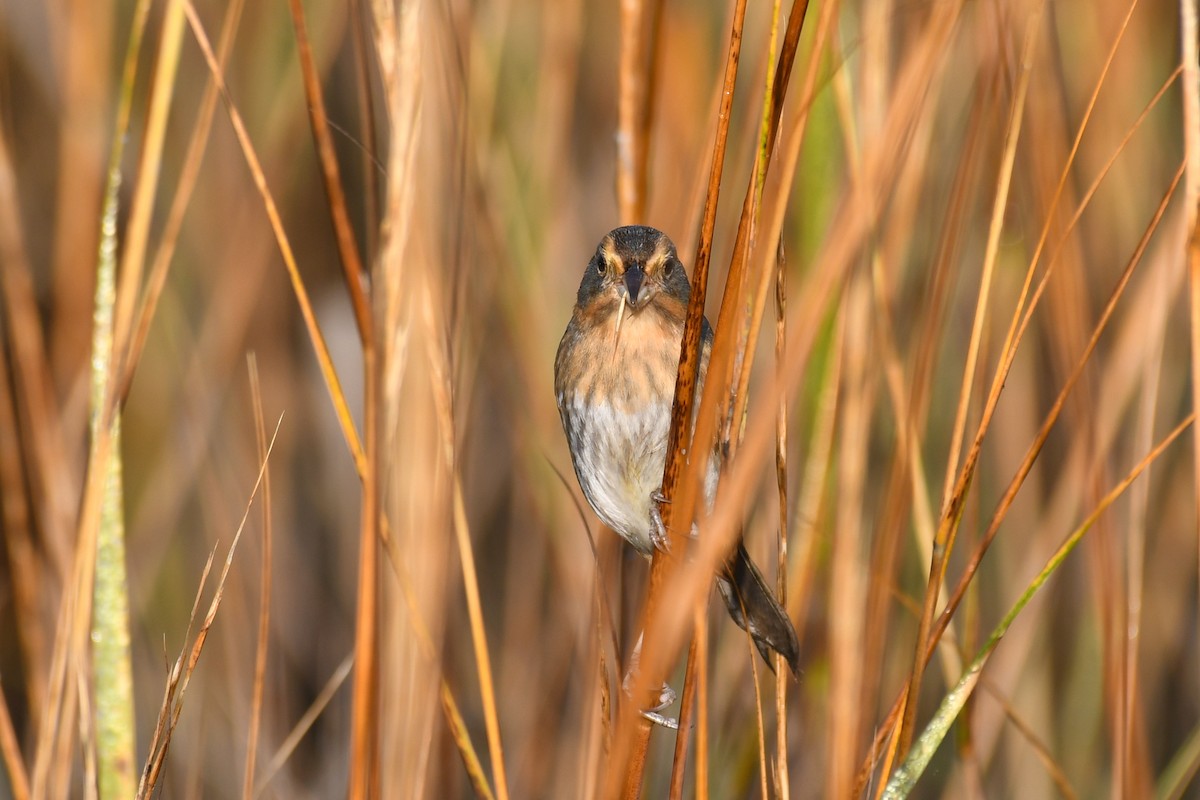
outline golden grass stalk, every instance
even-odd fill
[[[396,10],[391,4],[375,2],[374,8],[376,43],[390,132],[386,198],[380,251],[374,262],[375,313],[380,332],[377,392],[381,402],[378,438],[386,448],[387,480],[381,508],[404,522],[394,527],[409,578],[400,582],[410,608],[423,608],[440,619],[445,607],[445,579],[449,579],[450,531],[455,526],[454,487],[459,484],[455,437],[450,330],[443,308],[450,283],[444,270],[438,233],[440,220],[417,199],[437,186],[424,169],[441,144],[426,132],[426,104],[437,109],[438,94],[426,91],[426,72],[439,55],[436,44],[449,31],[411,4]],[[431,695],[423,688],[419,698],[401,700],[412,712],[408,719],[387,720],[393,741],[389,767],[391,791],[401,780],[413,795],[423,794],[430,778],[429,764],[438,743]],[[432,689],[441,684],[444,711],[448,694],[437,670],[441,652],[434,648],[428,658],[406,640],[390,641],[388,682],[402,692],[414,685]],[[487,785],[460,717],[447,713],[450,731],[475,786]],[[503,754],[491,767],[497,780],[505,779]],[[487,679],[477,657],[475,670],[482,684]],[[493,756],[500,745],[496,736],[488,736]],[[445,531],[446,537],[429,536],[430,531]],[[471,622],[472,637],[483,633]]]
[[[176,0],[167,4],[148,109],[144,144],[139,159],[137,176],[130,208],[130,217],[124,240],[120,268],[115,324],[116,345],[120,359],[126,359],[136,302],[142,287],[142,277],[153,208],[158,189],[167,119],[173,96],[183,34],[183,20],[182,5]]]
[[[440,697],[451,734],[455,742],[476,795],[484,800],[494,800],[495,797],[487,780],[485,773],[474,748],[471,744],[469,730],[459,711],[447,684],[443,681],[440,690]]]
[[[258,626],[251,700],[250,721],[247,736],[247,751],[243,784],[243,800],[249,800],[253,797],[254,779],[265,686],[270,627],[270,606],[272,579],[272,518],[270,473],[267,458],[267,444],[263,414],[261,389],[256,357],[253,353],[247,355],[254,414],[255,437],[260,461],[264,466],[263,475],[262,537]]]
[[[834,499],[839,527],[831,542],[830,565],[830,716],[828,724],[829,756],[826,766],[826,783],[835,796],[850,796],[853,759],[862,719],[861,689],[865,668],[861,656],[865,633],[867,536],[860,509],[866,492],[865,475],[868,461],[867,442],[873,403],[868,364],[871,316],[869,276],[859,269],[849,277],[841,313],[843,355],[836,470],[838,490]]]
[[[911,733],[923,669],[921,652],[938,598],[938,589],[944,580],[945,570],[957,530],[962,501],[971,483],[983,436],[989,425],[1007,367],[998,369],[976,438],[956,481],[952,478],[958,457],[978,351],[978,341],[986,308],[992,268],[996,255],[1014,154],[1031,66],[1032,46],[1040,24],[1041,3],[1028,21],[1021,75],[1010,118],[1013,123],[1006,138],[1005,159],[997,189],[975,321],[967,361],[948,463],[943,515],[936,534],[925,604],[918,633],[917,646],[899,733],[899,752],[905,752]],[[1010,364],[1016,345],[1013,335],[1032,276],[1048,236],[1055,206],[1060,198],[1088,121],[1136,5],[1136,1],[1131,4],[1111,47],[1094,89],[1053,197],[1043,230],[1031,262],[1008,336],[1002,349],[1005,363]],[[1034,301],[1024,317],[1027,322],[1055,261],[1056,248]],[[1065,232],[1058,244],[1066,240]]]
[[[1117,282],[1094,328],[1090,338],[1046,416],[1033,443],[1029,446],[1016,473],[1001,497],[990,523],[968,562],[961,578],[940,616],[930,641],[931,646],[936,642],[965,594],[967,586],[975,576],[983,557],[998,531],[1001,523],[1063,410],[1068,397],[1080,378],[1129,282],[1164,214],[1168,204],[1185,172],[1182,163],[1173,180],[1166,190],[1156,211],[1148,223],[1144,233]],[[1022,325],[1017,341],[1024,329]]]
[[[456,476],[454,488],[454,525],[462,566],[471,625],[472,640],[474,644],[490,752],[497,798],[507,800],[508,794],[506,773],[497,712],[495,690],[483,621],[476,570],[462,493],[461,483]]]
[[[763,709],[763,693],[759,670],[753,638],[748,632],[743,637],[746,644],[754,692],[755,708],[756,744],[760,790],[762,797],[769,797],[768,788],[768,768]]]
[[[617,661],[620,650],[616,624],[605,587],[609,585],[586,513],[578,496],[571,492],[569,481],[557,467],[551,464],[551,468],[559,482],[569,494],[584,530],[595,567],[592,582],[593,617],[597,659],[593,675],[589,676],[589,683],[596,683],[599,705],[592,708],[592,713],[598,720],[585,720],[587,742],[584,760],[586,766],[580,778],[580,797],[593,797],[596,793],[599,758],[611,751],[612,703],[607,652],[610,647]]]
[[[733,458],[736,453],[749,401],[750,372],[754,361],[752,343],[757,341],[766,304],[767,288],[775,281],[778,270],[764,265],[760,273],[759,289],[752,298],[750,310],[740,322],[734,372],[738,374],[733,389],[732,408],[726,421],[720,445]],[[747,234],[747,253],[754,250],[762,195],[774,137],[773,123],[777,125],[782,109],[773,107],[776,74],[775,63],[778,44],[780,1],[776,0],[773,4],[766,60],[767,64],[752,183],[749,189],[749,228]],[[761,688],[751,635],[746,631],[746,641],[749,648],[755,700],[760,778],[763,797],[767,797],[767,777],[766,736],[763,721]],[[777,686],[784,686],[789,672],[781,666],[781,657],[776,657]],[[784,703],[777,693],[776,701],[780,712],[777,718],[777,729],[786,730]],[[744,291],[749,277],[744,271],[739,291]],[[786,571],[786,561],[779,561],[780,575]],[[779,537],[786,538],[786,530],[781,528]],[[781,605],[786,603],[785,597],[779,597]],[[801,21],[807,7],[800,14]],[[798,36],[799,25],[794,28]]]
[[[350,652],[333,673],[317,697],[293,727],[257,781],[254,791],[255,796],[261,795],[273,776],[280,771],[301,740],[332,699],[349,674],[354,662],[354,653]],[[446,720],[477,794],[490,800],[494,795],[489,786],[452,691],[443,677],[440,688],[440,696]],[[421,617],[411,582],[397,551],[395,541],[388,532],[385,518],[381,537],[394,574],[401,586],[414,629],[415,637],[425,656],[431,662],[435,661],[432,639]]]
[[[122,384],[121,396],[127,396],[133,377],[133,368],[139,363],[169,272],[187,209],[200,174],[218,97],[218,84],[208,78],[187,150],[178,182],[149,273],[131,336],[127,368]],[[245,5],[245,0],[231,0],[226,10],[217,50],[217,63],[223,72],[232,48]]]
[[[697,740],[696,772],[695,783],[697,800],[709,800],[710,753],[708,744],[709,738],[709,700],[710,694],[709,645],[707,621],[707,604],[698,604],[693,620],[695,648],[696,669],[695,690],[698,697],[696,734]]]
[[[236,108],[229,97],[221,72],[219,60],[214,57],[206,36],[190,3],[187,8],[188,20],[206,58],[214,83],[224,100],[244,155],[263,201],[297,297],[342,426],[342,430],[364,483],[363,524],[371,526],[361,539],[362,552],[367,558],[367,564],[360,565],[363,576],[361,586],[373,586],[374,558],[375,543],[383,533],[375,533],[373,508],[377,508],[377,501],[373,504],[366,498],[376,495],[377,490],[370,490],[371,478],[378,471],[368,468],[368,463],[375,463],[363,450],[350,418],[348,409],[322,335],[313,315],[307,293],[297,271],[293,255],[257,158]],[[475,778],[482,795],[490,796],[486,783],[478,779],[478,761],[449,686],[442,680],[442,704],[469,772]],[[367,776],[376,771],[369,763],[375,759],[368,753],[376,747],[370,743],[372,736],[359,726],[360,743],[351,747],[360,756],[352,759],[352,763],[364,766],[366,771],[354,783],[361,792],[376,779]],[[377,649],[372,643],[373,637],[364,635],[356,638],[361,642],[358,675],[369,672]],[[371,344],[373,338],[371,327],[366,326],[368,337],[364,345],[365,374],[369,384],[376,372]],[[372,448],[375,411],[372,399],[376,392],[368,386],[367,432],[368,452]],[[362,711],[356,717],[369,728],[373,728],[374,711]],[[377,43],[389,41],[386,26],[378,34]],[[374,604],[374,590],[368,588],[361,597]],[[357,281],[352,280],[353,270],[349,270],[347,277],[353,295]],[[309,64],[305,71],[313,71],[310,52],[301,62]],[[359,619],[372,619],[376,613],[368,609]],[[415,605],[410,602],[414,623],[418,622]],[[394,571],[398,566],[395,553],[390,552]],[[315,130],[322,130],[321,119],[314,119]],[[397,573],[402,585],[407,585],[402,575]],[[431,644],[425,648],[432,655]],[[368,688],[367,697],[375,693]],[[360,313],[355,299],[356,315]],[[374,701],[368,701],[368,706],[374,706]]]
[[[381,515],[379,480],[381,466],[379,420],[381,361],[378,357],[373,324],[361,328],[364,384],[364,436],[366,440],[365,469],[359,472],[363,483],[359,549],[358,593],[355,638],[355,657],[356,667],[353,688],[350,757],[349,796],[355,800],[380,796],[379,777],[380,748],[378,719],[379,699],[379,538]]]
[[[440,681],[439,695],[448,726],[476,793],[480,796],[491,800],[494,796],[486,777],[453,693],[444,677]],[[437,663],[437,656],[429,629],[420,613],[420,609],[411,579],[399,554],[395,540],[388,530],[385,516],[382,533],[386,552],[404,598],[415,638],[423,656],[431,663]]]
[[[1123,719],[1117,731],[1116,764],[1125,780],[1114,779],[1127,797],[1149,789],[1148,770],[1138,763],[1138,734],[1145,729],[1146,706],[1141,685],[1142,668],[1140,663],[1146,578],[1146,545],[1151,506],[1149,479],[1135,484],[1130,493],[1129,531],[1125,548],[1126,567],[1125,571],[1126,599],[1121,609],[1127,634],[1120,639],[1123,652],[1118,708]],[[1143,383],[1138,401],[1135,448],[1142,452],[1152,446],[1164,371],[1166,328],[1160,324],[1148,332],[1147,340],[1151,342],[1142,372]],[[1158,280],[1150,313],[1154,320],[1165,320],[1171,292],[1167,280]],[[1142,776],[1135,776],[1136,767],[1141,767]]]
[[[705,624],[707,608],[705,603],[702,608],[698,609],[693,624],[694,631],[687,655],[683,691],[680,702],[679,731],[675,741],[668,797],[672,800],[679,800],[683,794],[687,750],[697,694],[698,670],[707,667],[697,663],[700,652],[698,642],[700,628]]]

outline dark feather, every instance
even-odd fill
[[[774,668],[769,653],[773,650],[782,655],[793,675],[799,675],[799,642],[793,626],[786,612],[777,601],[740,540],[718,579],[721,593],[731,616],[738,625],[750,633],[757,648],[769,667]]]

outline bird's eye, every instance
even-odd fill
[[[607,260],[602,259],[597,262],[597,271],[600,276],[604,276],[606,274],[608,266],[607,264]]]
[[[675,261],[670,259],[666,261],[663,270],[663,276],[669,278],[673,274],[675,267]]]

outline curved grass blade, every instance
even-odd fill
[[[1132,471],[1105,496],[1089,516],[1066,539],[993,631],[958,683],[944,698],[933,718],[915,742],[901,767],[892,775],[882,796],[886,800],[897,800],[908,796],[976,687],[987,661],[1011,625],[1036,594],[1062,564],[1100,517],[1124,492],[1195,420],[1194,412],[1178,425],[1134,467]]]

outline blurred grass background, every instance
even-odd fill
[[[1130,5],[1126,2],[823,2],[809,8],[780,137],[795,123],[810,62],[816,89],[783,224],[790,308],[797,309],[854,226],[856,184],[877,208],[829,298],[796,325],[812,328],[815,346],[789,403],[789,608],[802,637],[803,675],[788,691],[788,787],[769,782],[771,796],[826,797],[843,793],[908,676],[929,567],[928,539],[959,463],[947,464],[1027,30],[1034,31],[1027,91],[965,430],[972,439],[1026,271],[1046,224],[1054,273],[1020,346],[986,437],[946,579],[952,587],[1070,371],[1186,152],[1182,81],[1174,80],[1125,145],[1123,139],[1180,63],[1180,4],[1144,1],[1134,8],[1072,165],[1067,155]],[[646,567],[576,505],[579,496],[552,396],[552,360],[583,269],[601,235],[619,223],[615,193],[619,4],[568,0],[416,0],[396,6],[403,31],[397,72],[380,67],[379,3],[307,2],[304,7],[357,245],[368,267],[381,352],[376,475],[404,576],[382,564],[379,716],[382,797],[469,797],[473,790],[437,696],[444,676],[490,781],[495,781],[455,528],[456,481],[474,554],[509,791],[513,797],[576,797],[598,793],[605,762],[600,705],[595,561],[584,524],[597,539],[608,597],[630,628]],[[223,560],[260,470],[246,354],[257,360],[267,435],[284,415],[271,460],[270,622],[255,780],[268,797],[341,796],[351,767],[351,681],[347,678],[280,766],[271,760],[354,649],[363,493],[260,198],[220,103],[160,300],[121,415],[137,764],[146,758],[170,662],[183,647],[190,609],[210,550]],[[0,679],[21,761],[32,768],[46,720],[52,654],[72,568],[87,458],[88,368],[104,180],[134,3],[125,0],[0,2],[0,244],[4,364],[0,418]],[[1113,505],[999,644],[976,695],[916,789],[920,797],[1195,796],[1200,711],[1196,479],[1189,432]],[[1190,217],[1180,188],[988,553],[947,638],[962,668],[1061,541],[1193,405],[1186,255]],[[370,393],[309,122],[288,4],[256,1],[243,10],[224,75],[258,156],[360,431]],[[645,222],[665,230],[693,264],[732,4],[669,2],[648,47],[653,61]],[[264,524],[251,513],[159,780],[163,797],[227,797],[242,793],[255,674]],[[136,175],[166,2],[153,2],[133,92],[119,230],[123,232],[135,179],[158,181],[149,252],[159,245],[210,74],[190,31],[185,32],[159,176]],[[708,696],[711,796],[760,794],[755,697],[745,641],[721,613],[711,614]],[[714,322],[755,149],[771,19],[768,4],[749,4],[707,303]],[[765,459],[747,520],[748,547],[773,576],[778,521],[771,459]],[[773,415],[771,333],[761,341],[748,416]],[[939,656],[923,680],[917,731],[959,675]],[[673,737],[655,732],[645,795],[665,795]],[[86,796],[87,740],[54,758],[73,796]],[[404,581],[433,639],[436,662],[418,647]],[[194,7],[214,42],[228,5],[201,0]],[[1120,152],[1076,225],[1067,226],[1090,184]],[[903,76],[930,60],[915,97],[899,93]],[[945,14],[952,20],[944,39],[925,38]],[[364,91],[355,37],[371,66]],[[818,19],[832,23],[813,60]],[[766,701],[767,754],[776,724]]]

